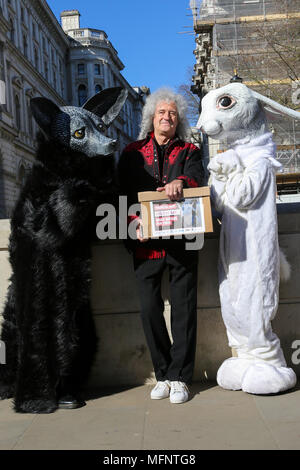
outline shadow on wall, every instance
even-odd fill
[[[120,241],[108,241],[103,243],[98,243],[93,246],[92,269],[92,288],[91,295],[93,311],[99,337],[99,348],[89,385],[96,388],[105,384],[109,386],[126,385],[135,385],[154,382],[154,377],[151,359],[146,343],[142,326],[131,255],[126,250]],[[218,246],[218,237],[206,238],[204,249],[199,252],[198,288],[198,319],[197,344],[194,381],[213,381],[216,377],[216,371],[224,359],[231,356],[231,351],[227,343],[226,331],[221,318],[218,295],[217,270]],[[162,295],[165,302],[165,318],[170,336],[169,274],[167,269],[163,275],[162,288]]]

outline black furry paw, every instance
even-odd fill
[[[23,413],[34,413],[45,414],[54,412],[57,408],[57,403],[51,400],[37,399],[33,399],[31,400],[27,400],[23,402],[15,402],[14,408],[16,412]]]
[[[14,393],[14,387],[10,385],[8,385],[0,384],[0,400],[8,399],[13,397]]]

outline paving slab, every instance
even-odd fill
[[[269,429],[278,446],[282,450],[300,450],[300,387],[299,386],[293,391],[272,397],[264,396],[259,396],[255,397],[256,406],[261,415],[266,427]]]
[[[35,420],[36,416],[31,414],[19,414],[14,412],[12,408],[12,400],[0,400],[0,450],[5,450],[12,449],[18,440],[22,440],[24,434],[31,425],[34,420]]]
[[[149,413],[146,419],[144,438],[144,449],[151,449],[180,450],[187,449],[195,450],[200,449],[277,449],[277,444],[269,430],[265,425],[256,407],[253,397],[242,392],[232,392],[226,391],[217,386],[207,387],[193,387],[192,389],[194,395],[190,401],[184,404],[174,405],[165,400],[155,403],[148,403],[148,409]]]
[[[300,449],[300,387],[288,393],[275,396],[256,396],[244,393],[223,390],[214,383],[207,384],[194,384],[191,388],[191,400],[184,404],[171,404],[168,399],[160,400],[150,400],[151,385],[125,387],[89,392],[86,406],[76,410],[59,410],[49,415],[18,414],[13,411],[11,400],[0,401],[0,449],[29,450],[202,450],[227,450],[250,449],[254,450]]]
[[[102,396],[88,400],[85,407],[75,410],[59,410],[52,414],[46,415],[38,415],[27,431],[13,448],[17,450],[80,450],[141,449],[144,423],[146,395],[145,387],[137,387],[116,393],[112,392],[102,392]]]

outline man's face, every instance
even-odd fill
[[[167,102],[162,101],[157,104],[154,115],[153,122],[154,132],[164,135],[170,138],[174,137],[178,123],[178,116],[177,107],[174,102],[167,103]]]

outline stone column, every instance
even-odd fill
[[[95,93],[94,78],[94,61],[92,60],[90,60],[86,62],[87,72],[88,88],[87,93],[88,91],[88,98],[92,97]]]
[[[71,85],[72,95],[70,100],[72,105],[77,106],[78,106],[78,93],[77,89],[78,87],[78,83],[76,73],[76,65],[71,59],[70,64],[70,69]]]
[[[104,78],[105,88],[109,88],[111,86],[110,79],[109,68],[109,64],[106,62],[105,61],[103,65],[104,71]]]
[[[6,107],[8,112],[13,116],[13,107],[12,92],[11,79],[10,74],[11,76],[11,71],[10,69],[11,65],[9,60],[6,60],[6,94],[7,102]]]

